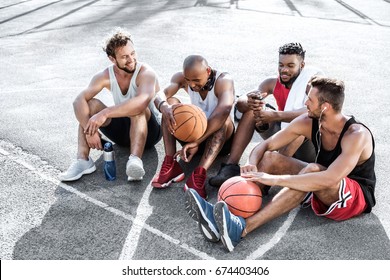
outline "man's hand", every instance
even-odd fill
[[[186,162],[190,162],[195,154],[197,153],[199,146],[199,144],[195,142],[190,142],[192,143],[188,143],[183,146],[182,150],[179,150],[174,156],[174,157],[178,156]]]
[[[103,149],[103,147],[102,147],[100,134],[97,131],[96,133],[91,136],[90,137],[87,133],[86,135],[86,139],[88,146],[92,149],[104,150]]]
[[[107,118],[104,113],[102,113],[103,111],[100,112],[94,115],[89,119],[84,131],[85,134],[91,136],[95,135],[100,127],[104,124],[107,119]]]
[[[248,164],[245,165],[240,167],[240,170],[241,176],[244,174],[252,172],[257,172],[257,168],[256,165]]]
[[[241,176],[246,179],[246,180],[259,182],[265,185],[269,186],[273,186],[277,184],[276,182],[277,176],[262,172],[248,172],[246,173],[242,173]]]
[[[265,110],[261,109],[263,110],[255,110],[254,113],[254,117],[256,124],[256,126],[261,126],[262,124],[274,122],[276,118],[275,119],[276,112],[273,110]]]
[[[251,110],[260,110],[264,107],[265,103],[263,100],[260,100],[267,94],[265,93],[261,93],[261,92],[257,90],[247,93],[248,100],[247,98],[247,102],[248,106]]]
[[[168,126],[168,129],[171,134],[174,134],[176,125],[176,122],[173,115],[173,110],[177,107],[182,105],[183,104],[178,104],[170,105],[166,102],[163,102],[165,103],[161,106],[160,110],[162,114],[162,117],[164,121],[164,124]]]

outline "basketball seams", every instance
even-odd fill
[[[176,127],[174,135],[178,139],[185,142],[190,142],[194,141],[199,138],[204,134],[205,130],[205,115],[203,111],[195,105],[191,104],[184,104],[181,106],[176,107],[173,111],[173,114],[177,122],[180,122],[180,125]],[[180,121],[176,119],[177,117]]]
[[[228,189],[237,184],[243,181],[241,180],[237,180],[239,181],[236,181],[231,184],[223,189],[223,192],[221,194],[221,198],[222,198],[224,194]]]
[[[196,117],[194,115],[194,117],[195,122],[192,128],[191,134],[190,132],[188,137],[187,138],[187,139],[192,136],[192,134],[197,126],[198,117]],[[195,140],[194,138],[193,142]]]
[[[233,209],[237,211],[249,214],[253,214],[258,212],[260,210],[258,209],[252,211],[239,209],[240,208],[235,207],[227,202],[226,201],[224,202],[228,205],[229,209]]]
[[[238,193],[236,194],[231,194],[225,197],[225,199],[230,198],[228,197],[243,196],[253,196],[262,198],[262,195],[247,193]]]
[[[255,184],[246,180],[239,176],[231,178],[224,182],[219,190],[218,195],[218,200],[224,201],[228,206],[230,210],[234,214],[246,218],[251,216],[257,212],[261,209],[262,201],[262,196],[261,189]]]
[[[206,131],[207,125],[207,119],[205,113],[198,107],[196,107],[197,112],[200,120],[201,120],[202,129],[203,133]],[[205,120],[205,123],[202,121]]]
[[[195,118],[195,122],[196,120],[197,119],[193,116],[191,116],[191,117],[185,120],[182,124],[178,126],[175,130],[178,130],[184,125],[188,122]],[[192,126],[193,128],[191,132],[188,137],[184,140],[182,141],[186,141],[191,135],[193,131],[195,126],[193,124]]]

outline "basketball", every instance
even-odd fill
[[[262,193],[260,187],[256,184],[254,182],[248,181],[243,178],[239,176],[235,176],[225,181],[221,186],[218,193],[218,201],[222,200],[227,204],[230,211],[234,214],[241,217],[246,218],[250,217],[260,210],[262,202]]]
[[[207,121],[205,113],[198,107],[194,105],[190,104],[184,104],[174,108],[173,113],[176,123],[174,135],[177,139],[186,142],[192,142],[197,140],[203,135],[206,130],[207,126]]]

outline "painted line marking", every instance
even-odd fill
[[[56,90],[65,90],[74,89],[78,89],[80,90],[84,88],[82,87],[52,87],[48,88],[33,88],[27,89],[29,88],[23,89],[11,90],[7,90],[1,92],[5,94],[10,93],[29,92],[34,91],[39,91]]]
[[[27,163],[19,156],[11,156],[11,153],[0,148],[0,153],[21,166],[22,166],[43,179],[56,185],[99,207],[115,215],[123,218],[133,223],[131,232],[135,232],[139,235],[142,229],[144,229],[159,237],[163,238],[169,242],[174,244],[203,260],[214,260],[215,258],[190,246],[187,244],[180,241],[145,223],[145,213],[135,218],[131,215],[112,207],[105,203],[93,198],[62,182],[38,170],[38,169]],[[138,244],[137,240],[137,244],[129,246],[130,252],[123,252],[124,257],[131,255],[133,255]],[[151,187],[146,189],[142,199],[147,199],[149,196],[151,191]],[[139,236],[134,238],[139,240]],[[2,141],[1,142],[7,143],[8,142]],[[140,211],[143,206],[141,205],[141,206]],[[28,155],[30,154],[23,152]]]
[[[10,153],[0,148],[0,154],[4,155],[5,156],[9,156],[10,154]]]
[[[256,250],[246,257],[247,260],[253,260],[257,259],[261,257],[268,251],[274,247],[286,234],[291,225],[292,224],[300,209],[299,207],[294,209],[289,213],[289,214],[286,220],[283,224],[269,241],[261,246]]]
[[[153,212],[153,207],[148,203],[152,188],[151,184],[149,183],[145,190],[137,208],[136,212],[136,216],[132,227],[127,237],[121,252],[119,259],[122,260],[128,260],[132,259],[135,253],[138,246],[139,240],[143,229],[147,220]]]

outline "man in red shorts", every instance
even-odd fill
[[[263,185],[284,187],[267,205],[254,215],[246,219],[236,216],[229,212],[227,205],[222,201],[218,202],[215,206],[203,200],[190,191],[186,192],[186,204],[192,206],[187,208],[192,217],[197,217],[204,229],[213,234],[214,240],[219,236],[228,250],[232,251],[242,238],[255,229],[303,204],[310,203],[316,215],[323,216],[338,221],[344,220],[357,216],[364,212],[369,213],[375,204],[374,190],[376,181],[374,167],[375,163],[374,140],[370,130],[364,125],[356,121],[354,117],[345,115],[341,111],[344,99],[344,85],[342,81],[319,76],[315,76],[311,81],[311,86],[306,103],[307,113],[298,117],[288,126],[269,139],[258,145],[251,152],[248,163],[241,168],[241,176],[249,180],[257,182]],[[314,145],[316,153],[316,157],[313,163],[306,163],[297,159],[274,152],[292,142],[300,136],[310,139]]]

